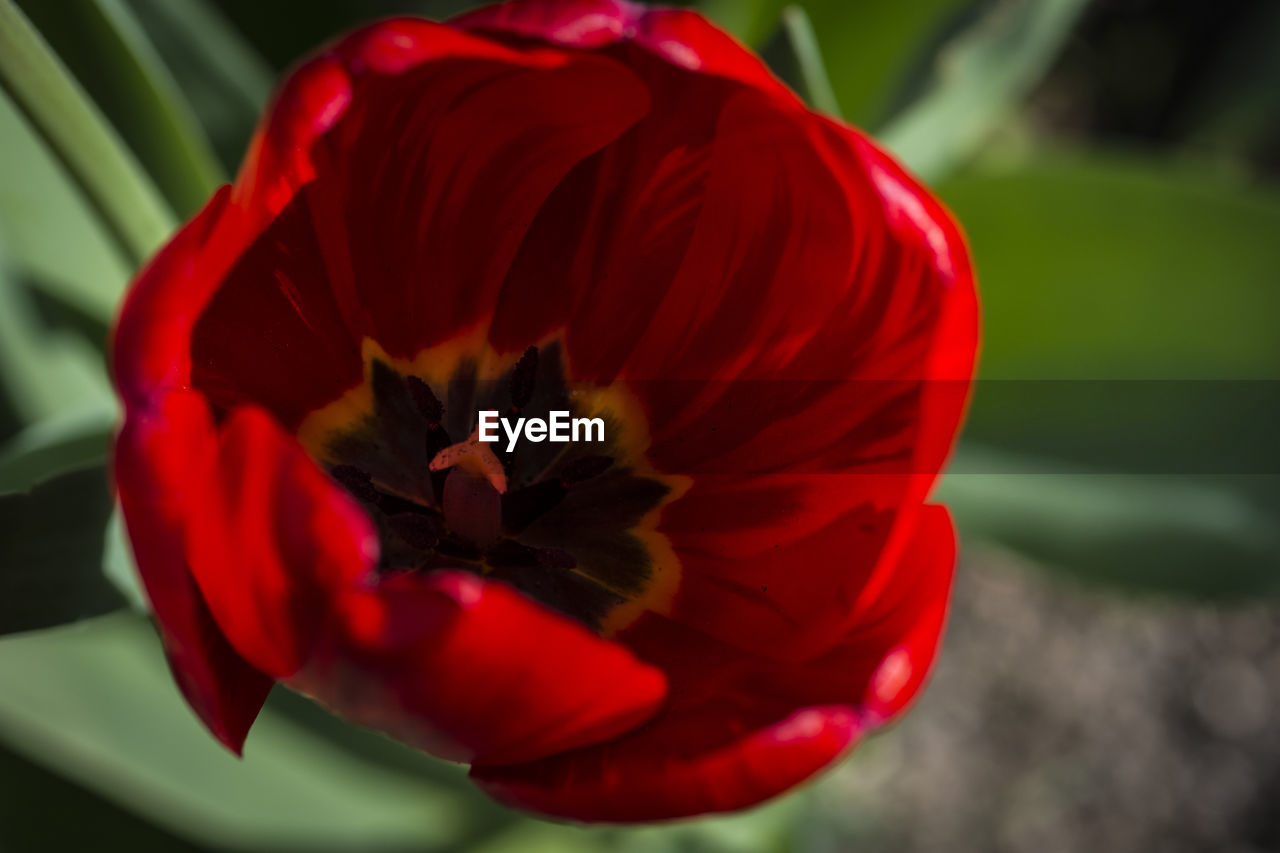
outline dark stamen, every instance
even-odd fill
[[[561,471],[559,476],[560,482],[567,486],[599,476],[612,467],[615,459],[606,455],[591,455],[577,458],[567,464]]]
[[[495,568],[522,567],[530,567],[538,565],[537,549],[522,544],[512,539],[504,539],[484,553],[484,559],[491,566]]]
[[[426,452],[426,458],[431,461],[442,450],[450,446],[452,442],[445,429],[437,424],[428,429],[425,440]],[[430,473],[433,495],[438,505],[442,504],[445,484],[449,473],[448,468]]]
[[[353,496],[363,502],[377,505],[380,497],[378,490],[373,486],[371,475],[353,465],[335,465],[330,471],[332,477]]]
[[[438,399],[428,384],[416,376],[408,376],[407,381],[408,389],[415,405],[418,410],[432,427],[439,426],[444,413],[443,403]]]
[[[435,521],[429,516],[411,512],[392,514],[387,519],[388,526],[399,538],[412,547],[419,550],[428,550],[434,548],[439,542],[439,532]]]
[[[378,491],[377,506],[388,516],[404,514],[434,515],[434,510],[415,501],[388,492]]]
[[[527,546],[512,539],[504,539],[484,553],[485,562],[493,568],[531,568],[537,566],[566,570],[575,568],[578,562],[569,552],[556,548]]]
[[[563,499],[567,491],[566,487],[557,480],[546,480],[506,494],[502,499],[502,516],[503,528],[510,533],[520,532],[555,506]]]
[[[441,556],[457,560],[478,561],[482,556],[480,551],[473,545],[453,539],[442,538],[436,547],[436,552]]]
[[[533,393],[537,370],[539,353],[536,347],[530,346],[524,353],[513,369],[509,382],[509,389],[511,397],[513,410],[518,411],[530,403]]]
[[[577,564],[576,558],[567,551],[555,548],[544,547],[536,549],[536,557],[538,564],[550,568],[566,570],[576,568]]]

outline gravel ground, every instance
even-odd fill
[[[948,636],[930,686],[900,726],[868,742],[813,793],[815,814],[802,847],[815,851],[1091,851],[1095,853],[1278,850],[1280,841],[1280,604],[1217,606],[1126,596],[1025,567],[1006,554],[985,551],[968,555],[959,570]]]

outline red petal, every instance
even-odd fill
[[[734,80],[786,98],[795,98],[757,56],[699,14],[687,10],[652,8],[624,0],[512,0],[463,14],[450,22],[453,26],[484,31],[505,33],[583,49],[603,49],[619,43],[632,43],[676,66],[687,70]]]
[[[954,537],[945,510],[933,506],[925,512],[906,560],[892,568],[857,608],[858,624],[834,649],[808,662],[787,664],[752,655],[651,614],[629,629],[625,638],[643,658],[660,663],[670,678],[669,703],[651,723],[615,741],[522,765],[473,767],[472,777],[499,800],[554,816],[584,820],[651,820],[748,807],[800,783],[838,756],[861,732],[890,718],[916,693],[932,660],[943,619],[954,556]]]
[[[862,717],[870,725],[880,725],[897,716],[916,696],[931,667],[945,623],[956,558],[956,539],[952,518],[944,505],[925,505],[899,564],[881,566],[869,581],[849,615],[846,630],[840,642],[815,663],[813,679],[838,679],[865,663],[874,664],[861,701]]]
[[[515,351],[540,342],[548,334],[567,327],[567,343],[578,379],[612,378],[626,359],[629,351],[651,325],[652,316],[678,274],[701,210],[719,116],[729,83],[666,68],[667,81],[658,89],[649,81],[655,95],[648,114],[613,143],[575,168],[547,199],[530,228],[507,275],[490,330],[490,342],[500,351]],[[652,69],[639,72],[653,77]]]
[[[328,604],[340,590],[360,587],[369,577],[377,556],[377,536],[368,517],[264,411],[244,407],[231,414],[205,459],[190,459],[191,475],[199,490],[188,508],[187,549],[192,571],[219,626],[235,648],[259,670],[278,679],[293,674],[309,659],[333,617]]]
[[[878,564],[899,512],[887,496],[895,495],[894,478],[833,474],[806,475],[708,475],[695,478],[693,487],[663,516],[661,527],[681,560],[681,580],[670,617],[747,650],[779,659],[800,659],[828,646],[840,632],[860,589]]]
[[[525,761],[615,737],[648,720],[663,700],[666,683],[662,671],[638,661],[630,651],[535,603],[502,584],[488,582],[464,572],[446,571],[385,577],[373,594],[347,596],[347,637],[336,638],[333,647],[290,683],[359,724],[372,726],[448,759],[506,762]]]
[[[350,69],[335,57],[323,55],[306,62],[291,73],[274,96],[261,125],[255,133],[236,181],[233,203],[249,213],[250,218],[260,226],[290,203],[297,189],[316,176],[311,147],[343,116],[352,99],[352,83]],[[242,237],[251,237],[256,228],[250,227]]]
[[[159,253],[143,268],[126,295],[113,337],[112,348],[112,369],[114,381],[127,408],[146,406],[151,398],[161,396],[169,389],[183,387],[189,372],[189,331],[208,294],[202,283],[207,262],[205,251],[213,232],[225,213],[230,194],[229,187],[222,187],[210,200],[203,209],[176,233]]]
[[[633,75],[610,60],[546,50],[519,50],[427,21],[391,20],[358,31],[292,73],[273,101],[230,196],[220,193],[197,220],[168,246],[133,287],[121,318],[116,355],[118,381],[126,397],[189,385],[193,326],[217,291],[221,304],[208,316],[199,353],[199,385],[215,392],[220,405],[249,401],[266,404],[286,425],[360,381],[358,355],[363,337],[376,337],[395,355],[411,355],[433,342],[459,333],[490,314],[503,273],[538,205],[573,165],[611,139],[646,110],[647,96]],[[282,241],[294,251],[286,259],[275,249]],[[309,371],[290,369],[295,362],[312,365]]]
[[[638,4],[621,0],[519,0],[486,6],[451,19],[450,24],[461,28],[504,32],[584,49],[608,46],[633,35],[646,10]]]
[[[280,208],[274,221],[236,261],[194,331],[195,383],[223,406],[246,401],[266,406],[289,428],[363,379],[362,342],[370,337],[392,356],[410,358],[431,345],[467,333],[491,319],[505,273],[534,215],[570,169],[630,126],[647,109],[647,96],[633,74],[610,60],[542,51],[513,51],[468,34],[424,22],[394,22],[349,37],[334,51],[365,73],[357,78],[345,113],[328,134],[307,148],[311,181]],[[430,60],[409,68],[396,47],[403,40],[408,56]],[[373,72],[390,67],[397,69],[396,77]]]
[[[693,475],[693,487],[663,515],[660,531],[670,537],[684,569],[672,616],[729,642],[772,656],[798,659],[833,643],[862,584],[877,565],[897,563],[915,516],[953,440],[968,388],[976,342],[976,303],[963,240],[943,209],[899,171],[888,184],[886,159],[823,119],[787,113],[754,92],[727,95],[691,78],[687,86],[704,100],[674,162],[661,159],[673,137],[660,120],[673,105],[659,98],[651,116],[570,178],[536,220],[511,271],[493,333],[505,348],[518,349],[569,316],[568,353],[577,378],[607,380],[621,373],[644,402],[652,435],[649,457],[660,471]]]
[[[522,53],[523,63],[467,60],[430,63],[414,73],[358,91],[351,118],[328,140],[317,188],[331,193],[329,206],[312,203],[321,245],[349,248],[349,272],[331,277],[340,303],[358,317],[354,326],[394,356],[410,358],[425,348],[477,328],[491,319],[506,272],[529,226],[544,201],[575,165],[613,140],[648,110],[648,97],[638,80],[619,64],[583,55],[548,66],[547,58]]]
[[[226,746],[239,755],[247,733],[274,682],[244,661],[228,642],[213,619],[188,568],[183,533],[184,517],[191,492],[190,467],[193,460],[211,451],[215,440],[205,420],[203,401],[193,395],[178,393],[157,400],[145,411],[132,410],[117,440],[114,466],[117,489],[139,571],[176,680],[185,698],[212,733]]]
[[[293,429],[306,415],[363,381],[364,363],[357,334],[352,331],[330,285],[321,238],[317,235],[307,200],[315,191],[314,184],[304,187],[236,259],[188,334],[192,384],[203,392],[220,408],[231,408],[247,401],[269,406],[274,416]]]
[[[813,707],[800,710],[776,723],[754,730],[730,744],[691,756],[668,756],[664,752],[665,729],[659,725],[646,730],[648,737],[608,745],[539,764],[498,767],[472,767],[471,779],[494,798],[509,805],[554,817],[584,821],[638,822],[741,809],[753,805],[800,784],[832,762],[854,742],[859,733],[856,716],[843,707]]]
[[[483,9],[459,18],[457,25],[592,48],[625,61],[653,93],[653,107],[644,120],[599,155],[577,169],[550,199],[527,236],[506,283],[490,340],[501,350],[517,350],[566,324],[569,356],[578,380],[611,380],[617,376],[708,379],[735,368],[746,343],[741,338],[770,313],[760,299],[769,271],[778,267],[778,234],[794,234],[791,246],[813,266],[848,260],[849,247],[828,237],[847,216],[842,195],[806,138],[804,105],[769,75],[759,60],[696,14],[604,0],[575,3],[520,2]],[[791,310],[805,305],[815,318],[822,306],[817,300],[796,301],[793,279],[784,291]],[[817,188],[816,216],[793,208],[813,198]],[[791,228],[795,221],[833,225],[806,229]]]
[[[116,381],[127,404],[144,396],[189,386],[191,365],[190,340],[192,328],[225,273],[256,234],[313,173],[309,153],[312,142],[339,118],[349,97],[349,81],[345,71],[323,57],[306,64],[292,75],[277,95],[262,127],[258,130],[235,189],[222,188],[205,207],[145,268],[129,291],[118,322],[114,355]]]
[[[950,451],[967,404],[979,346],[979,318],[976,282],[965,237],[951,213],[893,158],[860,132],[831,123],[834,132],[844,135],[858,153],[881,198],[895,237],[930,258],[929,266],[943,286],[939,310],[924,376],[929,379],[922,408],[922,440],[917,444],[915,472],[939,473]],[[932,478],[919,486],[918,493],[924,494],[932,484]]]
[[[644,403],[652,438],[648,457],[660,471],[693,475],[693,486],[664,514],[660,527],[680,556],[683,574],[671,616],[746,649],[778,658],[800,659],[834,643],[867,577],[900,561],[920,506],[950,450],[968,393],[977,338],[976,299],[963,238],[944,208],[872,144],[851,130],[803,111],[792,101],[674,69],[635,65],[655,95],[651,113],[614,144],[575,170],[538,215],[509,274],[490,336],[499,349],[517,350],[566,324],[567,357],[578,380],[625,378]],[[555,4],[518,3],[464,18],[464,24],[594,48],[630,31],[641,8],[617,3]]]

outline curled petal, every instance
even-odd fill
[[[371,593],[346,596],[344,634],[290,683],[356,722],[377,728],[448,759],[506,763],[526,761],[609,739],[635,728],[654,714],[665,697],[666,679],[660,670],[642,662],[623,646],[602,638],[507,587],[459,570],[387,576]]]
[[[275,95],[265,121],[255,134],[235,185],[234,200],[237,206],[251,211],[253,218],[263,221],[281,210],[292,198],[297,189],[315,176],[315,167],[311,157],[311,146],[339,120],[352,100],[352,80],[348,68],[332,56],[320,56],[308,62],[293,72]]]
[[[185,383],[187,377],[184,365],[189,363],[189,331],[207,296],[202,283],[207,262],[205,253],[216,227],[222,221],[230,196],[230,187],[222,187],[143,269],[133,283],[124,301],[112,340],[112,367],[113,379],[127,409],[147,407],[151,399]]]
[[[370,578],[379,551],[375,531],[363,510],[315,464],[264,410],[247,407],[235,410],[217,431],[217,439],[205,457],[191,460],[192,475],[199,488],[188,509],[187,546],[192,570],[214,617],[232,644],[259,670],[278,679],[293,674],[311,657],[332,616],[328,604],[342,590],[359,587]]]
[[[193,489],[189,474],[193,460],[211,452],[217,441],[207,423],[204,402],[195,395],[178,392],[154,401],[146,411],[131,413],[116,442],[115,469],[118,495],[131,539],[135,560],[175,678],[185,698],[206,726],[226,746],[237,754],[274,681],[246,662],[225,638],[206,604],[188,566],[184,535],[185,517]]]

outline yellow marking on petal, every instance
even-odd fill
[[[658,530],[663,510],[684,495],[693,484],[692,477],[658,472],[649,462],[647,452],[651,442],[647,415],[637,396],[622,381],[608,386],[577,389],[570,395],[587,417],[607,417],[607,423],[618,425],[611,440],[618,451],[617,464],[632,468],[637,475],[663,483],[669,490],[666,496],[628,531],[642,542],[651,560],[652,576],[643,594],[615,607],[601,624],[601,634],[609,638],[635,621],[646,610],[670,616],[673,601],[680,584],[682,567],[668,537]]]
[[[640,540],[650,556],[652,574],[643,593],[615,607],[601,623],[601,635],[613,636],[635,621],[646,610],[669,616],[683,570],[668,537],[659,531],[663,511],[688,491],[693,482],[691,477],[658,472],[650,463],[646,455],[651,442],[647,414],[636,395],[623,380],[603,387],[574,387],[568,353],[562,350],[564,373],[573,403],[587,417],[604,417],[614,428],[609,440],[616,452],[615,465],[631,469],[636,475],[666,484],[669,493],[633,527],[626,531]],[[366,337],[361,347],[365,368],[365,381],[304,419],[297,433],[300,442],[314,459],[332,463],[342,462],[329,456],[328,443],[334,436],[375,413],[371,379],[374,360],[383,363],[405,376],[416,376],[436,388],[447,388],[465,362],[474,365],[476,382],[498,380],[518,362],[524,350],[497,355],[487,342],[488,325],[480,324],[470,330],[418,353],[411,359],[393,358],[375,341]],[[471,437],[438,453],[431,463],[432,471],[458,465],[489,480],[500,493],[507,489],[505,472],[493,451],[473,432]],[[552,333],[536,345],[541,349],[563,339],[563,331]],[[581,567],[573,571],[592,577]],[[473,441],[480,449],[470,449]]]
[[[447,388],[450,380],[464,362],[471,361],[475,364],[479,381],[499,377],[505,369],[493,355],[485,340],[485,329],[478,327],[469,332],[423,350],[411,359],[393,358],[372,338],[364,338],[361,348],[364,365],[364,381],[334,401],[308,415],[301,424],[297,433],[299,441],[313,458],[334,462],[327,454],[327,441],[363,418],[375,414],[371,379],[374,361],[382,362],[405,376],[414,375],[433,386]]]

